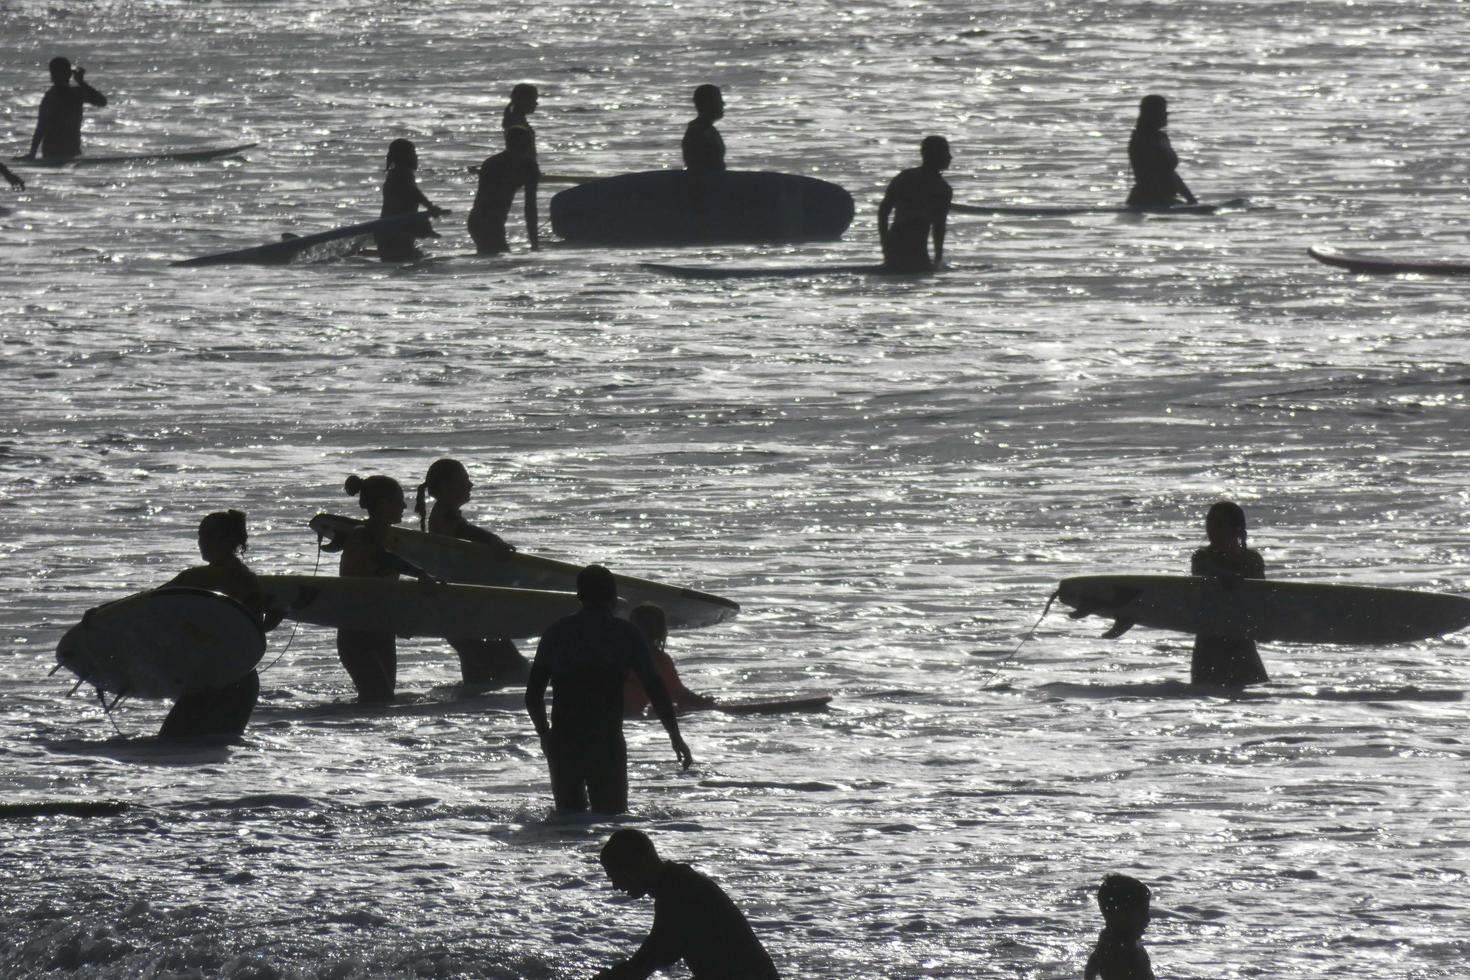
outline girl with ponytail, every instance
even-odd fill
[[[1221,579],[1227,589],[1243,579],[1265,579],[1265,566],[1260,554],[1247,546],[1247,524],[1243,508],[1231,501],[1219,501],[1207,513],[1205,527],[1209,544],[1193,553],[1190,574]],[[1253,639],[1242,636],[1219,636],[1197,635],[1191,662],[1191,683],[1232,687],[1269,681]]]

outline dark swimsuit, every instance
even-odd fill
[[[1233,687],[1265,682],[1269,679],[1253,640],[1243,636],[1211,636],[1201,635],[1196,637],[1191,662],[1191,683]],[[1208,546],[1195,551],[1191,563],[1191,575],[1265,579],[1264,563],[1259,553],[1249,549],[1239,553],[1223,553]]]

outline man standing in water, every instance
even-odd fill
[[[81,128],[85,103],[104,108],[107,103],[105,96],[85,82],[85,69],[81,67],[73,68],[66,57],[55,57],[48,65],[53,84],[43,97],[40,106],[37,125],[28,154],[23,159],[36,160],[38,153],[45,159],[70,159],[81,155]],[[70,83],[74,77],[76,86]]]
[[[600,814],[619,814],[627,811],[627,772],[626,745],[622,731],[624,682],[630,670],[637,672],[685,770],[692,764],[692,755],[681,735],[670,698],[653,664],[645,640],[636,626],[613,615],[617,600],[615,577],[606,568],[592,564],[577,574],[577,592],[584,608],[552,625],[541,638],[531,668],[526,693],[526,707],[547,757],[556,809],[560,812],[581,812],[589,809]],[[549,681],[554,690],[553,719],[548,725],[544,696]]]
[[[930,135],[921,142],[921,166],[900,172],[890,183],[878,210],[878,229],[886,271],[898,273],[926,273],[941,270],[947,217],[952,198],[952,190],[941,174],[953,162],[949,144],[943,136]],[[926,246],[931,235],[934,243],[934,258],[930,260]],[[896,211],[891,227],[888,219]]]
[[[684,166],[692,175],[696,175],[725,170],[725,144],[715,124],[724,117],[724,106],[722,93],[718,86],[711,84],[702,84],[695,89],[693,99],[697,112],[697,117],[688,124],[681,145]]]
[[[693,980],[779,980],[775,967],[740,910],[716,883],[685,864],[661,860],[651,840],[639,830],[621,829],[613,833],[601,851],[601,862],[614,887],[634,898],[654,896],[654,922],[648,937],[632,957],[598,973],[593,980],[640,980],[683,959]]]
[[[468,228],[480,254],[496,254],[510,251],[506,233],[506,223],[517,189],[524,189],[525,217],[530,247],[533,251],[539,249],[536,192],[541,173],[535,157],[534,138],[529,127],[517,125],[503,130],[507,149],[486,159],[479,170],[478,191],[467,221]]]

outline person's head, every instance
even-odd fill
[[[600,851],[600,861],[614,887],[635,898],[649,894],[655,886],[662,863],[652,842],[645,833],[625,827],[614,832]]]
[[[1206,534],[1210,544],[1219,547],[1247,547],[1247,522],[1243,509],[1237,504],[1231,501],[1219,501],[1211,506],[1207,514],[1205,524]]]
[[[469,500],[473,485],[465,468],[459,461],[451,458],[442,458],[437,460],[428,468],[424,481],[418,485],[414,509],[423,522],[427,515],[426,493],[437,501],[453,507],[460,507]]]
[[[949,144],[944,136],[932,135],[923,139],[920,146],[921,158],[923,165],[941,171],[947,169],[952,161],[952,156]]]
[[[521,125],[514,125],[504,129],[504,138],[507,150],[514,156],[528,156],[534,152],[534,135],[529,127]]]
[[[382,475],[375,475],[364,478],[352,474],[344,482],[344,491],[349,495],[356,496],[360,507],[367,512],[369,520],[395,524],[401,520],[406,507],[403,491],[397,481],[390,477]]]
[[[722,93],[718,86],[706,83],[699,86],[694,90],[693,102],[699,116],[717,120],[724,116],[724,103]]]
[[[201,556],[206,562],[212,564],[238,557],[247,549],[247,538],[246,515],[238,510],[209,513],[201,521],[198,528],[198,545]]]
[[[667,637],[667,624],[664,610],[655,603],[642,603],[630,611],[628,619],[641,630],[650,649],[660,653],[664,648]]]
[[[616,606],[617,598],[616,580],[608,569],[599,565],[588,565],[578,573],[576,581],[576,593],[585,607],[611,609]]]
[[[535,111],[539,103],[539,92],[536,86],[530,83],[519,83],[512,88],[510,100],[512,106],[523,114],[529,114]]]
[[[404,138],[392,140],[387,152],[385,170],[399,169],[413,171],[417,166],[416,148],[412,141]]]
[[[1158,130],[1167,127],[1168,116],[1167,101],[1163,95],[1151,94],[1143,97],[1140,102],[1136,128],[1144,130]]]
[[[1111,928],[1136,938],[1144,933],[1150,918],[1150,891],[1144,883],[1130,876],[1119,874],[1108,874],[1102,881],[1097,892],[1097,900],[1106,924]]]
[[[48,66],[50,76],[54,85],[66,85],[72,76],[73,69],[69,59],[60,56],[52,58]]]

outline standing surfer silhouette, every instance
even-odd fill
[[[85,104],[104,108],[107,104],[107,98],[85,81],[86,70],[79,66],[74,69],[66,57],[55,57],[48,63],[53,86],[44,94],[39,108],[37,124],[29,151],[22,159],[35,160],[39,152],[44,160],[66,160],[81,156],[81,129]]]
[[[1228,590],[1242,579],[1265,579],[1265,566],[1261,555],[1247,546],[1246,516],[1239,505],[1230,501],[1219,501],[1211,507],[1206,516],[1206,534],[1210,544],[1194,552],[1191,561],[1191,575],[1219,578]],[[1236,687],[1269,681],[1254,641],[1247,637],[1197,635],[1191,662],[1191,684]]]
[[[430,216],[445,213],[430,201],[419,188],[414,177],[418,162],[415,145],[409,140],[399,138],[390,143],[386,158],[381,218],[415,214],[421,204]],[[425,219],[422,225],[410,223],[400,227],[375,232],[374,237],[380,260],[386,262],[413,261],[423,257],[414,240],[421,237],[439,237]]]
[[[901,171],[890,183],[878,210],[878,231],[886,271],[897,273],[927,273],[942,269],[947,217],[952,199],[952,189],[942,175],[953,161],[948,141],[942,136],[930,135],[921,142],[921,166]],[[927,248],[931,235],[934,243],[934,255],[931,261]]]
[[[1168,113],[1166,98],[1152,93],[1142,98],[1136,123],[1129,141],[1128,152],[1135,183],[1125,203],[1134,207],[1166,207],[1176,204],[1182,198],[1184,203],[1192,205],[1197,203],[1195,196],[1177,173],[1179,159],[1172,147],[1167,133]]]

